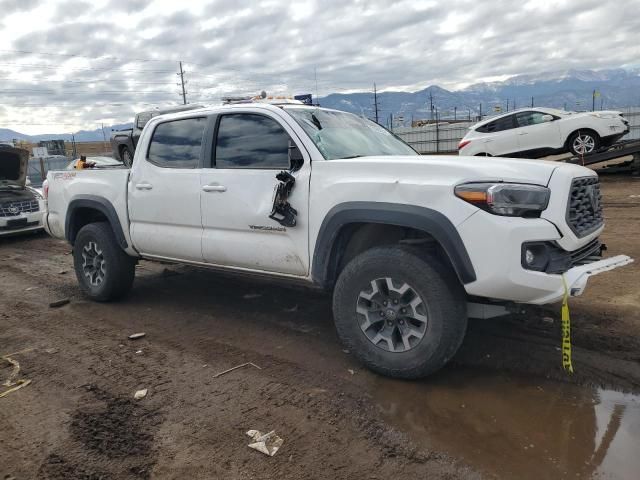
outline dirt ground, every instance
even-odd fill
[[[560,478],[569,471],[564,464],[556,477],[553,462],[543,474],[513,476],[491,466],[520,456],[508,454],[508,445],[472,415],[449,409],[462,396],[512,411],[507,424],[529,414],[518,410],[531,383],[533,399],[538,388],[562,392],[596,385],[634,393],[640,392],[640,263],[592,279],[584,296],[571,300],[575,375],[569,376],[560,368],[558,306],[535,309],[499,320],[471,322],[465,342],[452,364],[434,377],[420,382],[387,381],[363,369],[339,343],[333,330],[329,297],[319,292],[234,277],[188,267],[140,263],[132,295],[120,303],[99,304],[86,301],[78,291],[67,244],[41,235],[0,240],[0,354],[20,363],[19,377],[32,383],[0,399],[0,479],[35,479],[185,478],[264,479],[501,478]],[[640,179],[613,176],[602,178],[607,226],[603,238],[611,255],[625,253],[640,260]],[[273,458],[248,448],[248,429],[275,430],[285,442]],[[390,415],[399,409],[420,408],[430,400],[437,406],[422,414],[427,427],[416,436],[414,421],[393,422]],[[487,378],[508,378],[519,398],[495,399],[486,389],[503,381],[483,382]],[[532,418],[520,420],[537,436],[546,428]],[[214,374],[249,361],[258,366],[245,367],[215,378]],[[464,436],[456,436],[457,424],[468,420],[472,425]],[[0,363],[0,381],[10,377],[12,365]],[[49,302],[69,297],[69,304],[51,309]],[[135,390],[148,388],[147,398],[133,400]],[[145,338],[133,341],[126,338],[133,332],[146,332]],[[579,468],[570,478],[591,478]],[[493,450],[482,450],[482,442],[494,443]],[[429,393],[424,400],[417,391],[424,387]],[[445,396],[440,394],[443,383],[449,390]]]

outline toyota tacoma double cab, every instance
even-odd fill
[[[340,339],[368,367],[385,375],[406,378],[423,377],[437,371],[452,358],[464,338],[468,317],[487,318],[508,312],[517,304],[547,304],[562,299],[567,285],[569,295],[581,295],[590,276],[632,262],[624,254],[603,259],[600,238],[604,225],[598,177],[592,170],[574,165],[528,160],[447,156],[422,156],[378,124],[352,114],[285,101],[278,104],[252,101],[157,116],[148,121],[141,135],[131,169],[118,168],[49,172],[46,229],[51,235],[71,242],[76,275],[82,291],[97,302],[122,298],[131,288],[138,259],[181,263],[253,275],[260,274],[312,285],[332,292],[334,321]]]

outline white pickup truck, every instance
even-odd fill
[[[48,173],[46,229],[53,236],[67,239],[73,246],[75,269],[81,289],[93,300],[106,301],[122,297],[131,288],[138,259],[168,261],[305,282],[332,291],[335,326],[342,341],[365,365],[382,374],[406,378],[423,377],[437,370],[452,358],[462,341],[469,316],[485,318],[506,312],[513,303],[542,304],[559,301],[564,293],[563,274],[571,295],[581,295],[590,276],[633,261],[623,254],[602,260],[603,245],[597,240],[604,227],[598,178],[593,171],[579,166],[541,161],[451,156],[422,156],[381,126],[353,114],[284,102],[278,105],[253,102],[205,108],[155,117],[144,127],[131,169],[121,167]]]

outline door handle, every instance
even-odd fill
[[[206,192],[225,192],[226,190],[226,186],[220,185],[206,185],[202,187],[202,190]]]
[[[141,190],[150,190],[154,187],[151,184],[147,183],[140,183],[135,185],[136,189]]]
[[[529,133],[527,132],[521,132],[517,135],[526,135]]]

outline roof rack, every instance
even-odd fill
[[[302,102],[289,96],[268,96],[266,92],[262,91],[260,95],[252,96],[222,97],[222,103],[226,105],[231,104],[256,103],[261,103],[280,104],[284,103],[301,104]]]

